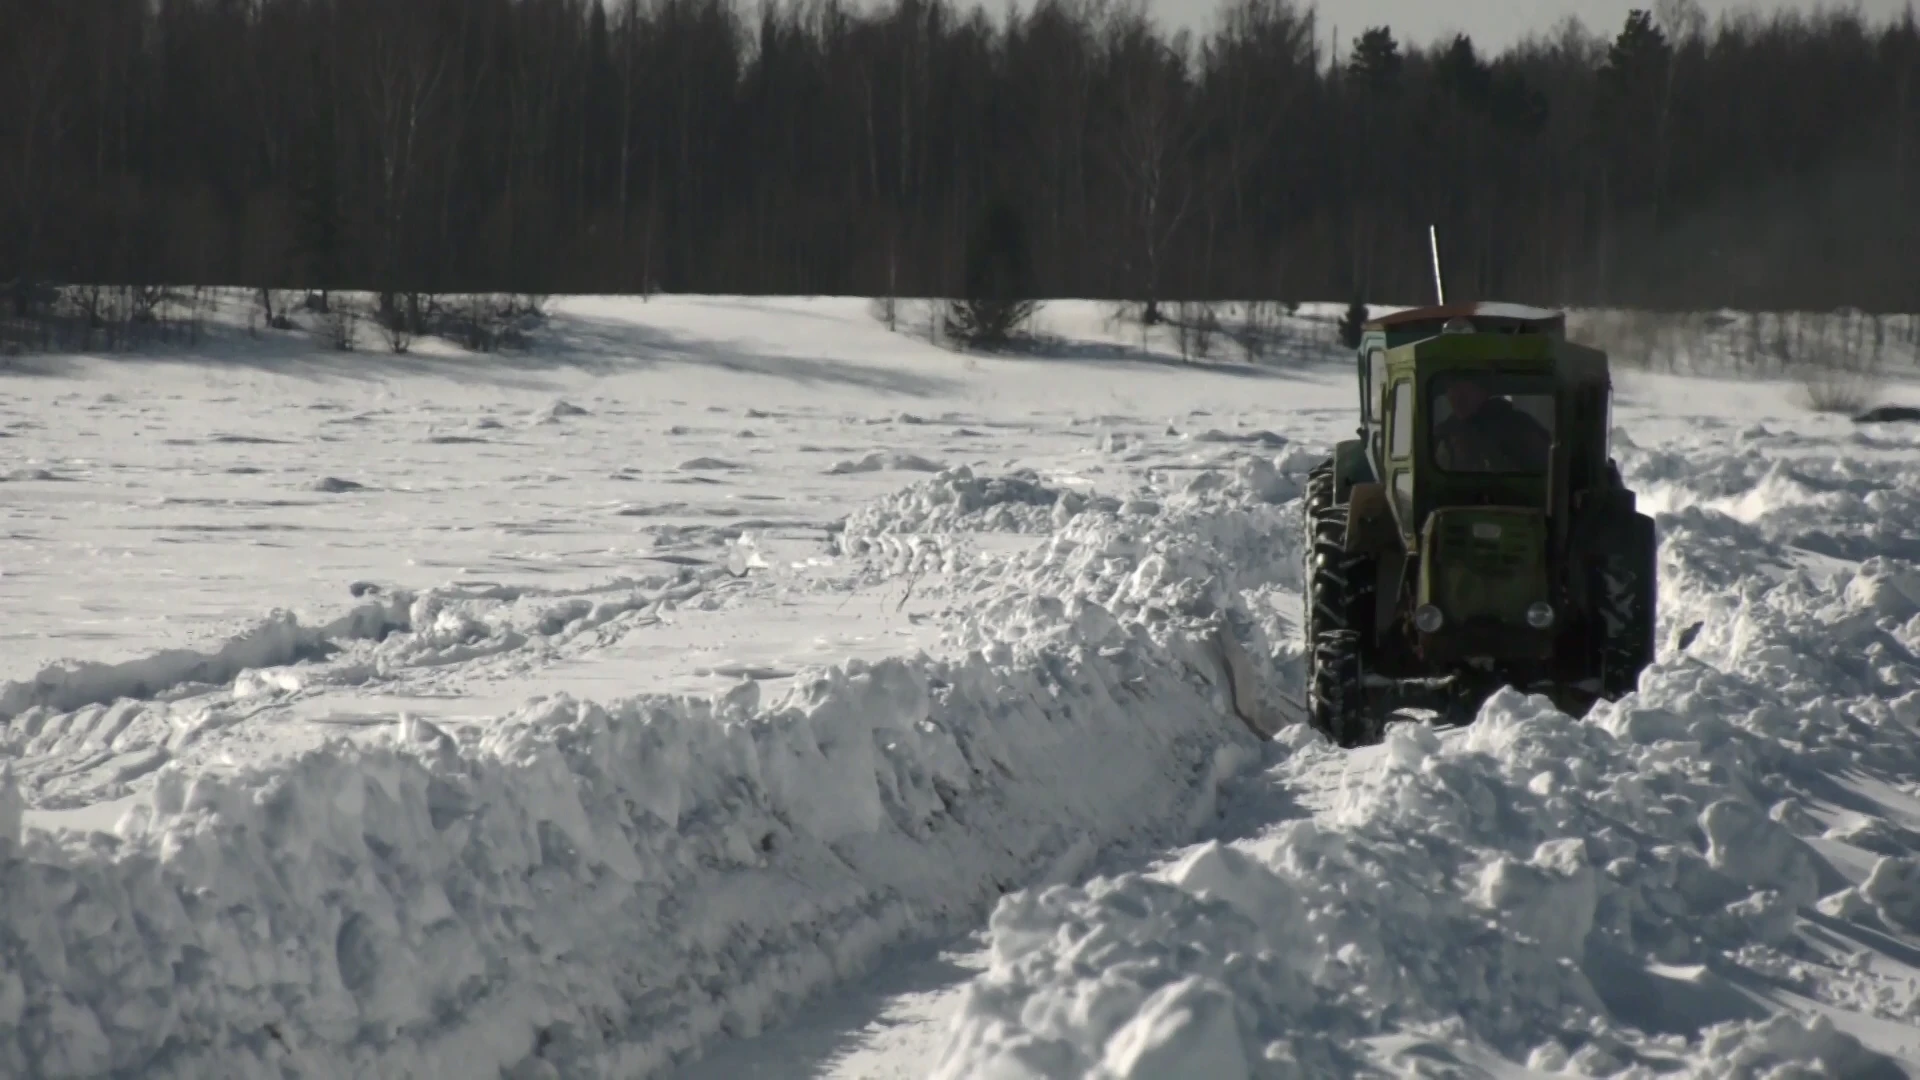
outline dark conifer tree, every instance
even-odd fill
[[[1438,223],[1462,292],[1557,304],[1908,310],[1920,299],[1920,35],[1909,16],[1877,24],[1844,10],[1700,22],[1638,11],[1600,38],[1570,26],[1493,55],[1462,36],[1424,46],[1373,26],[1335,57],[1305,0],[1227,0],[1217,30],[1193,41],[1086,0],[1047,0],[1002,22],[950,0],[880,0],[879,6],[722,0],[0,0],[0,283],[10,311],[33,312],[50,283],[188,283],[409,292],[699,291],[955,296],[967,291],[985,192],[1004,192],[1030,238],[1028,294],[1137,300],[1339,296],[1361,286],[1378,302],[1420,302],[1432,295],[1424,230]]]
[[[1399,46],[1389,27],[1381,26],[1368,29],[1356,40],[1348,66],[1348,75],[1359,85],[1370,92],[1387,93],[1398,90],[1404,62]]]
[[[991,346],[1003,344],[1029,319],[1035,309],[1031,252],[1022,212],[1012,200],[1002,195],[991,200],[968,244],[965,287],[961,299],[952,308],[946,324],[950,335],[968,344]]]

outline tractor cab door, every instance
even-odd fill
[[[1386,374],[1383,360],[1382,399],[1385,405],[1380,444],[1383,461],[1380,475],[1385,483],[1388,501],[1404,542],[1411,548],[1419,523],[1416,518],[1414,471],[1416,452],[1416,424],[1415,373],[1411,363],[1395,367],[1390,375]]]
[[[1363,341],[1360,354],[1359,370],[1361,413],[1361,435],[1367,459],[1376,477],[1384,475],[1383,444],[1386,385],[1386,347],[1383,335],[1370,334]]]

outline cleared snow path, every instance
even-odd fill
[[[989,955],[971,935],[936,946],[901,950],[884,958],[875,974],[838,989],[830,998],[800,1010],[785,1023],[755,1038],[718,1043],[705,1057],[672,1073],[673,1080],[828,1080],[919,1080],[937,1061],[961,1007],[968,982],[985,968]]]

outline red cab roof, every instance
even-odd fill
[[[1503,302],[1472,302],[1412,308],[1370,320],[1365,325],[1369,328],[1390,329],[1411,324],[1462,318],[1493,326],[1523,324],[1546,330],[1564,324],[1564,313],[1556,310]]]

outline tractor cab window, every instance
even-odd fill
[[[1549,469],[1555,422],[1555,398],[1552,380],[1537,377],[1473,373],[1456,373],[1436,377],[1432,384],[1430,432],[1435,463],[1443,469],[1457,472],[1544,475]]]
[[[1386,370],[1385,353],[1383,349],[1375,348],[1368,353],[1368,382],[1366,407],[1373,422],[1378,424],[1384,409],[1386,386]]]
[[[1390,419],[1390,440],[1389,457],[1403,460],[1413,452],[1413,383],[1404,379],[1393,385],[1393,407]]]

